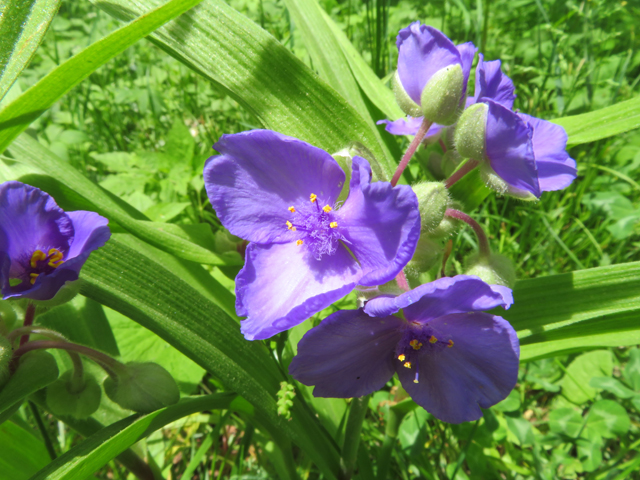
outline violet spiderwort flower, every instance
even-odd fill
[[[414,117],[426,116],[429,121],[449,125],[455,122],[459,109],[463,106],[466,96],[467,85],[472,62],[477,48],[470,42],[456,46],[439,30],[416,21],[400,31],[397,37],[398,57],[398,67],[394,80],[394,91],[399,104],[406,113]]]
[[[24,298],[43,301],[52,299],[66,283],[77,280],[80,270],[92,251],[103,246],[110,237],[107,219],[93,212],[85,211],[64,212],[48,194],[34,187],[15,181],[0,184],[0,283],[2,290],[3,299],[16,298]]]
[[[512,304],[511,290],[505,287],[486,284],[477,277],[460,275],[452,278],[445,277],[395,297],[379,297],[369,300],[362,309],[335,312],[307,333],[298,344],[298,352],[289,367],[290,374],[304,385],[315,386],[314,396],[346,398],[363,396],[382,388],[395,372],[406,390],[416,403],[441,420],[452,423],[476,420],[482,416],[481,408],[487,408],[506,398],[516,383],[519,363],[519,343],[515,332],[507,321],[483,311],[500,306],[507,308]],[[393,315],[402,310],[401,316]]]
[[[213,146],[220,154],[209,159],[205,165],[204,177],[207,194],[222,224],[234,235],[250,241],[245,254],[245,265],[236,278],[236,312],[248,318],[240,324],[243,333],[248,340],[265,339],[294,326],[346,295],[357,285],[373,286],[392,280],[413,256],[419,236],[420,220],[416,196],[408,185],[392,187],[388,182],[371,183],[371,170],[367,160],[353,156],[349,196],[343,206],[336,203],[345,181],[345,173],[328,153],[303,141],[268,130],[255,130],[232,135],[225,135]]]

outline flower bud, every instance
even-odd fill
[[[442,221],[438,226],[430,235],[433,239],[448,239],[458,231],[463,223],[461,220],[445,215]],[[457,209],[459,210],[463,208],[459,203],[454,201],[450,201],[447,208]]]
[[[46,394],[46,402],[51,412],[56,415],[63,416],[69,416],[81,419],[87,418],[95,412],[100,407],[101,391],[100,386],[94,377],[85,373],[82,380],[75,378],[73,370],[68,370],[57,380],[47,387]]]
[[[233,235],[226,230],[222,229],[214,232],[214,244],[215,252],[220,254],[228,252],[238,252],[238,244],[242,242],[242,239]]]
[[[400,80],[398,71],[396,71],[392,78],[392,89],[396,99],[396,101],[404,113],[413,117],[422,117],[424,114],[420,106],[414,102],[405,90]],[[427,117],[431,120],[431,118]]]
[[[462,68],[459,64],[454,64],[441,69],[431,77],[424,88],[421,95],[421,104],[423,115],[429,120],[442,125],[451,125],[456,122],[460,109],[460,101],[462,97],[464,88],[463,84],[464,80]]]
[[[483,103],[476,103],[465,110],[460,117],[456,126],[454,137],[454,141],[457,150],[462,157],[467,158],[471,158],[478,161],[482,161],[485,157],[485,144],[486,126],[488,110],[488,105]]]
[[[2,388],[10,376],[10,372],[9,367],[13,351],[11,344],[5,337],[0,336],[0,389]]]
[[[434,240],[427,235],[422,235],[419,240],[414,254],[412,258],[408,263],[406,267],[407,273],[415,277],[421,273],[429,270],[440,261],[443,248],[440,242]]]
[[[525,201],[536,201],[539,199],[530,192],[525,190],[519,189],[508,184],[499,176],[495,172],[487,162],[480,163],[479,170],[480,176],[488,188],[492,189],[499,195],[504,195],[513,197]]]
[[[425,182],[413,186],[412,188],[416,195],[418,200],[420,216],[421,216],[421,231],[424,233],[431,233],[439,226],[443,219],[449,203],[449,197],[447,189],[441,182]]]
[[[475,254],[468,258],[466,263],[467,265],[466,275],[473,275],[478,277],[489,284],[497,285],[501,285],[512,288],[515,282],[516,278],[515,268],[512,261],[508,258],[502,255],[492,253],[488,258],[484,257],[479,254]]]
[[[462,157],[457,151],[452,149],[447,151],[442,158],[440,169],[442,172],[445,178],[447,178],[453,174],[457,167],[460,163],[462,161]]]
[[[12,305],[12,302],[0,300],[0,335],[4,335],[11,331],[17,319],[16,313]]]
[[[277,403],[278,408],[277,411],[279,416],[283,416],[286,420],[291,420],[291,414],[290,410],[293,406],[293,400],[296,394],[295,391],[295,387],[287,382],[284,381],[280,383],[280,389],[277,393],[278,398]]]
[[[149,363],[132,362],[127,364],[125,372],[118,372],[117,378],[107,377],[103,383],[105,392],[109,398],[124,408],[143,413],[148,413],[167,406],[177,403],[180,397],[179,391],[176,382],[166,369],[155,363]]]

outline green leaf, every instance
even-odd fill
[[[363,118],[342,96],[321,80],[306,66],[267,32],[220,0],[206,0],[195,9],[152,34],[150,38],[166,51],[225,90],[259,120],[264,127],[304,140],[331,153],[335,153],[354,141],[362,142],[382,164],[386,172],[375,172],[379,178],[390,178],[396,164],[387,157],[375,125]],[[159,0],[92,0],[101,8],[117,18],[128,20],[151,5],[156,5]]]
[[[0,414],[22,401],[26,397],[51,383],[57,379],[59,374],[57,365],[53,356],[47,352],[43,351],[34,351],[26,354],[21,358],[19,366],[0,392]]]
[[[605,438],[614,438],[626,434],[630,427],[630,419],[624,408],[616,402],[611,400],[599,400],[592,405],[587,420],[586,428]]]
[[[289,439],[302,448],[326,475],[333,477],[339,470],[338,453],[334,444],[300,397],[296,397],[292,411],[292,418],[290,422],[277,415],[276,394],[280,388],[280,382],[286,379],[272,357],[261,342],[247,342],[240,333],[238,323],[227,315],[207,297],[165,268],[162,259],[155,260],[128,247],[116,238],[112,238],[105,246],[92,253],[81,274],[84,280],[83,294],[129,317],[155,333],[218,378],[228,390],[237,392],[254,406],[256,417],[279,445],[286,445]]]
[[[26,429],[11,421],[1,424],[0,427],[0,470],[0,479],[5,480],[24,480],[29,479],[32,475],[45,466],[50,462],[50,458],[44,445],[30,430]]]
[[[597,469],[602,462],[602,452],[603,442],[601,437],[594,430],[584,430],[583,435],[588,438],[581,438],[576,441],[578,457],[583,467],[584,471],[591,472]]]
[[[521,402],[520,393],[516,390],[512,390],[506,398],[491,408],[498,411],[507,412],[513,412],[518,410],[521,406]]]
[[[625,367],[624,372],[624,377],[628,384],[636,391],[640,391],[640,349],[636,347],[629,351],[629,359]]]
[[[229,409],[236,395],[224,393],[186,399],[176,405],[162,409],[142,417],[134,415],[113,424],[96,433],[52,462],[33,476],[30,480],[84,480],[122,452],[160,428],[183,417],[205,410]]]
[[[61,0],[7,0],[0,8],[0,101],[4,97],[23,69],[27,66],[44,37],[48,27],[59,7]]]
[[[583,419],[577,411],[571,408],[560,408],[551,411],[549,414],[549,427],[552,432],[565,435],[573,438],[577,438],[578,434],[582,431]]]
[[[605,390],[613,394],[619,398],[625,399],[633,397],[635,394],[635,392],[626,387],[618,380],[612,377],[594,377],[590,379],[589,385],[594,388],[601,390]]]
[[[507,311],[495,312],[509,320],[518,333],[521,345],[521,360],[525,361],[575,351],[614,346],[640,344],[640,325],[637,320],[640,313],[640,298],[637,294],[640,289],[640,262],[581,270],[570,273],[517,281],[514,290],[515,304]]]
[[[93,44],[57,67],[0,112],[0,152],[4,151],[8,145],[36,119],[59,99],[98,68],[139,40],[145,37],[162,25],[198,4],[202,0],[171,0],[160,7],[151,11]]]
[[[509,429],[515,436],[518,445],[523,446],[532,446],[535,442],[535,438],[531,423],[525,419],[520,417],[516,417],[506,416],[506,421]]]
[[[589,385],[590,379],[595,376],[611,376],[613,369],[613,357],[610,351],[605,350],[591,352],[585,353],[575,358],[567,368],[565,375],[561,381],[562,389],[562,394],[570,401],[579,405],[595,398],[597,391]]]
[[[572,146],[587,143],[617,135],[636,128],[640,127],[640,96],[632,99],[595,111],[579,115],[555,119],[551,121],[564,127],[568,136],[568,146]]]
[[[43,172],[56,171],[55,179],[41,175],[29,175],[19,178],[24,182],[42,189],[54,197],[63,208],[65,200],[77,204],[81,201],[84,209],[94,211],[117,223],[128,231],[145,241],[180,258],[206,264],[217,265],[241,265],[243,260],[237,255],[221,256],[187,239],[188,235],[178,227],[169,227],[173,224],[158,224],[148,221],[147,217],[119,199],[111,195],[85,177],[68,164],[60,159],[28,135],[23,134],[12,143],[10,150],[15,159],[38,168]]]

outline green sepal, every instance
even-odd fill
[[[467,158],[471,158],[478,161],[484,160],[485,156],[485,144],[486,126],[488,110],[488,105],[483,103],[477,103],[464,110],[456,126],[454,136],[454,141],[457,150],[462,157]]]
[[[421,94],[421,100],[422,114],[431,121],[443,125],[451,125],[455,123],[461,110],[460,104],[463,93],[463,85],[464,79],[462,69],[460,65],[456,64],[441,69],[434,74],[425,86]]]
[[[404,113],[413,117],[419,117],[423,116],[423,111],[419,105],[415,103],[407,93],[403,87],[397,71],[396,71],[391,80],[393,93],[395,94],[396,101]]]
[[[516,276],[515,267],[512,261],[508,258],[500,254],[493,253],[487,258],[478,253],[469,257],[466,262],[467,268],[464,275],[473,275],[478,277],[489,284],[501,285],[512,288],[516,280]]]
[[[412,188],[418,199],[419,209],[421,220],[421,231],[424,233],[431,233],[436,230],[442,221],[450,201],[447,189],[442,182],[424,182],[413,186]]]

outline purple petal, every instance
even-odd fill
[[[265,243],[292,241],[292,234],[285,225],[291,214],[287,208],[310,204],[310,194],[317,194],[319,203],[333,206],[345,182],[345,174],[334,159],[326,152],[300,140],[267,130],[255,130],[231,135],[224,135],[213,147],[222,154],[210,158],[205,165],[204,177],[207,194],[221,222],[232,234],[252,242]]]
[[[478,49],[474,46],[472,42],[467,42],[456,47],[460,55],[462,71],[463,71],[463,85],[462,98],[465,98],[467,89],[468,80],[469,78],[474,56]]]
[[[377,318],[369,317],[360,310],[337,311],[325,319],[318,326],[307,332],[298,345],[298,353],[289,366],[289,373],[298,381],[309,386],[315,385],[314,396],[344,398],[359,397],[381,389],[394,373],[394,349],[402,335],[402,320],[395,317]]]
[[[407,117],[399,119],[395,121],[386,120],[380,120],[375,123],[379,125],[385,124],[385,130],[394,135],[408,135],[415,136],[417,133],[422,123],[424,117],[415,117],[407,116]],[[440,134],[442,130],[447,127],[437,124],[432,124],[425,136],[424,142],[428,143],[436,139]]]
[[[448,315],[429,322],[437,338],[449,339],[453,341],[453,346],[421,355],[419,361],[419,383],[414,383],[415,367],[410,369],[404,368],[400,362],[394,362],[402,385],[416,403],[441,420],[450,423],[458,423],[475,420],[483,416],[480,407],[487,408],[504,399],[514,387],[517,380],[519,359],[519,345],[516,333],[507,321],[500,317],[482,313]]]
[[[483,55],[480,53],[478,64],[476,68],[475,90],[474,95],[475,101],[481,101],[487,98],[492,100],[508,109],[512,109],[515,96],[515,88],[511,79],[502,73],[500,60],[483,62]]]
[[[363,277],[359,280],[360,285],[372,286],[381,284],[393,279],[413,256],[420,233],[420,218],[416,195],[408,185],[399,185],[393,188],[389,182],[379,182],[371,183],[371,169],[366,160],[356,156],[352,161],[352,173],[349,196],[343,207],[336,212],[336,218],[348,248],[355,256],[363,270]]]
[[[248,340],[256,340],[268,338],[298,324],[346,295],[354,288],[362,274],[361,269],[345,248],[340,245],[335,254],[322,256],[322,260],[317,260],[310,251],[292,242],[287,244],[275,244],[266,246],[250,243],[246,251],[245,265],[236,278],[236,309],[239,316],[248,316],[241,324],[242,332]]]
[[[422,25],[417,21],[399,32],[396,43],[399,51],[398,58],[398,73],[402,86],[410,97],[416,104],[420,105],[422,92],[426,84],[436,72],[448,66],[461,63],[460,53],[451,41],[440,31],[430,26]]]
[[[538,180],[532,142],[532,129],[515,113],[490,99],[485,99],[484,103],[488,104],[488,109],[486,131],[486,153],[491,167],[501,179],[511,186],[529,192],[539,198],[541,193]]]
[[[488,310],[500,306],[507,308],[513,303],[512,291],[506,287],[487,284],[475,276],[458,275],[454,277],[443,277],[430,283],[424,284],[410,291],[395,297],[377,297],[368,301],[363,310],[369,315],[379,317],[391,315],[403,308],[406,319],[410,321],[418,321],[423,323],[444,315]]]
[[[62,265],[56,269],[56,272],[62,269],[71,269],[79,273],[80,269],[87,259],[91,252],[101,247],[109,240],[111,233],[108,224],[108,220],[94,212],[86,211],[76,211],[66,213],[73,222],[74,230],[74,237],[69,250],[66,261]]]
[[[540,187],[541,191],[553,191],[562,189],[570,185],[577,176],[576,162],[566,153],[567,136],[563,127],[538,118],[523,114],[518,114],[533,130],[532,140]]]

